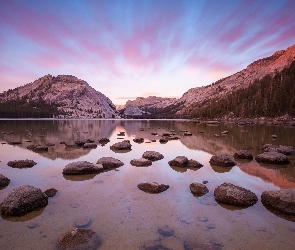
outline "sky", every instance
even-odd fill
[[[107,0],[80,1],[76,0],[39,0],[35,1],[21,0],[0,0],[0,92],[15,88],[35,80],[45,75],[73,75],[88,82],[92,87],[109,97],[114,104],[123,104],[138,97],[158,96],[163,97],[179,97],[191,88],[205,86],[243,69],[252,62],[258,59],[272,55],[275,51],[285,49],[295,43],[295,0],[248,0],[244,1],[238,0],[193,0],[189,1],[157,0],[123,0],[119,1]]]

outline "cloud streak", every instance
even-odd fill
[[[293,1],[232,1],[132,1],[28,1],[2,1],[0,11],[0,91],[22,85],[46,74],[72,74],[86,81],[93,87],[111,98],[114,103],[123,104],[122,100],[116,96],[139,96],[145,92],[156,92],[162,96],[179,96],[190,88],[205,85],[244,68],[253,61],[294,44],[295,39],[295,6]]]

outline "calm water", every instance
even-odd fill
[[[260,153],[263,145],[267,143],[289,145],[295,146],[295,127],[256,125],[239,126],[235,124],[221,124],[217,126],[190,123],[183,121],[135,121],[113,120],[63,120],[59,121],[29,120],[1,120],[0,125],[0,142],[21,141],[21,145],[0,144],[0,173],[11,179],[11,183],[7,188],[0,190],[0,202],[16,187],[23,185],[32,185],[43,190],[54,187],[59,190],[56,196],[49,199],[49,204],[45,209],[17,218],[0,218],[0,249],[55,249],[56,243],[62,233],[75,227],[75,223],[85,217],[91,220],[87,227],[95,230],[102,240],[101,249],[188,249],[192,245],[205,249],[294,249],[295,223],[272,214],[262,204],[260,200],[261,193],[266,190],[276,190],[282,188],[295,188],[295,157],[291,158],[291,163],[286,168],[269,165],[260,165],[255,161],[238,161],[237,165],[230,169],[211,167],[208,161],[213,154],[225,153],[233,155],[236,150],[247,149],[255,156]],[[226,181],[251,190],[259,197],[258,203],[246,209],[237,209],[216,203],[213,196],[214,188]],[[62,176],[62,169],[70,162],[84,160],[95,163],[102,156],[110,156],[122,160],[125,164],[118,169],[95,175],[71,178]],[[59,142],[71,139],[92,139],[97,140],[102,137],[107,137],[112,141],[103,147],[99,145],[96,149],[68,149]],[[151,167],[136,167],[130,165],[130,160],[139,158],[147,150],[158,151],[164,155],[164,159],[153,163]],[[167,162],[179,155],[184,155],[191,159],[197,160],[205,166],[197,170],[171,168]],[[137,183],[152,181],[171,185],[168,190],[160,194],[147,194],[137,188]],[[121,130],[126,132],[125,138],[131,141],[132,151],[125,153],[116,153],[110,150],[110,145],[121,140],[117,135]],[[189,189],[190,183],[206,181],[210,192],[201,198],[193,197]],[[32,159],[38,164],[28,169],[13,169],[6,165],[9,160]],[[159,136],[151,135],[151,132],[164,133],[173,130],[182,139],[162,144],[158,142]],[[44,145],[47,143],[56,143],[45,153],[35,153],[25,148],[29,145],[38,144]],[[174,236],[163,237],[158,230],[166,225],[174,232]],[[156,142],[137,144],[131,140],[136,137],[143,137],[146,143],[156,138]],[[229,135],[216,138],[213,134],[217,134],[228,129]],[[189,130],[194,136],[183,137],[180,130]],[[272,133],[278,136],[274,141],[271,137]],[[33,142],[24,142],[29,139]]]

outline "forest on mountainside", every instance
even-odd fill
[[[295,116],[295,61],[293,61],[290,66],[285,68],[280,72],[276,72],[274,76],[268,75],[259,80],[255,80],[248,88],[238,90],[229,94],[225,97],[219,100],[211,100],[205,106],[193,106],[190,118],[206,118],[210,119],[217,118],[228,118],[233,117],[238,118],[277,117],[285,115]]]
[[[19,98],[19,99],[7,101],[7,102],[0,103],[0,118],[52,118],[55,116],[59,115],[63,115],[63,112],[59,111],[57,105],[53,104],[48,104],[42,99],[37,100],[39,101],[35,101],[27,102],[25,98]]]

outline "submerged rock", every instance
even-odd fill
[[[169,185],[161,184],[156,183],[158,182],[147,182],[145,183],[141,183],[137,185],[139,189],[145,192],[152,193],[160,193],[167,190],[169,187]]]
[[[85,161],[76,161],[78,162],[74,162],[67,164],[63,170],[63,174],[68,175],[77,175],[90,174],[99,173],[103,171],[103,166],[99,164],[95,164]]]
[[[26,214],[32,211],[38,210],[44,207],[48,204],[48,198],[40,189],[32,186],[26,185],[15,188],[15,189],[12,190],[0,205],[0,211],[2,215],[15,216],[21,216]]]
[[[270,208],[287,215],[294,215],[295,217],[295,189],[280,189],[282,190],[270,191],[264,191],[261,196],[261,200],[262,204],[268,208]]]
[[[247,150],[240,150],[236,152],[233,157],[235,158],[242,159],[248,159],[252,160],[253,159],[253,155]]]
[[[65,250],[63,249],[74,250],[95,250],[101,245],[101,241],[99,237],[94,231],[90,229],[85,229],[77,228],[68,231],[63,234],[59,239],[57,245],[59,250]]]
[[[127,150],[131,149],[131,146],[133,145],[131,145],[129,140],[125,140],[121,142],[118,142],[114,144],[111,147],[110,145],[110,149],[115,150]]]
[[[1,174],[0,175],[0,188],[2,188],[8,186],[10,182],[10,179]]]
[[[184,156],[177,156],[176,158],[168,162],[169,165],[172,166],[183,167],[187,167],[188,163],[188,158]]]
[[[130,161],[130,164],[134,166],[148,166],[152,165],[152,161],[149,160],[144,158],[139,158],[141,159],[134,159]]]
[[[240,207],[248,207],[254,205],[258,200],[256,194],[244,188],[228,183],[225,182],[219,186],[214,190],[214,196],[216,201],[219,202]]]
[[[204,185],[205,184],[194,182],[196,183],[191,183],[190,185],[190,189],[193,194],[198,196],[202,196],[209,192],[208,188]]]
[[[151,161],[157,161],[163,159],[164,157],[161,153],[154,151],[147,151],[143,153],[142,157]]]
[[[101,164],[102,165],[104,169],[111,169],[120,167],[124,165],[125,164],[121,161],[112,157],[101,157],[97,162],[97,164]]]
[[[58,190],[54,188],[49,188],[51,189],[46,189],[48,190],[44,191],[44,195],[45,194],[49,197],[54,197],[56,194]]]
[[[255,160],[258,162],[262,162],[270,164],[289,164],[290,161],[288,157],[285,155],[281,153],[275,152],[263,152],[265,153],[260,154],[255,157]]]
[[[32,160],[31,160],[25,159],[27,160],[21,160],[9,161],[7,165],[13,168],[30,168],[37,164],[37,163]]]
[[[226,167],[235,166],[236,164],[237,163],[233,161],[229,155],[225,154],[220,154],[216,155],[213,155],[210,160],[209,163],[217,165]]]

